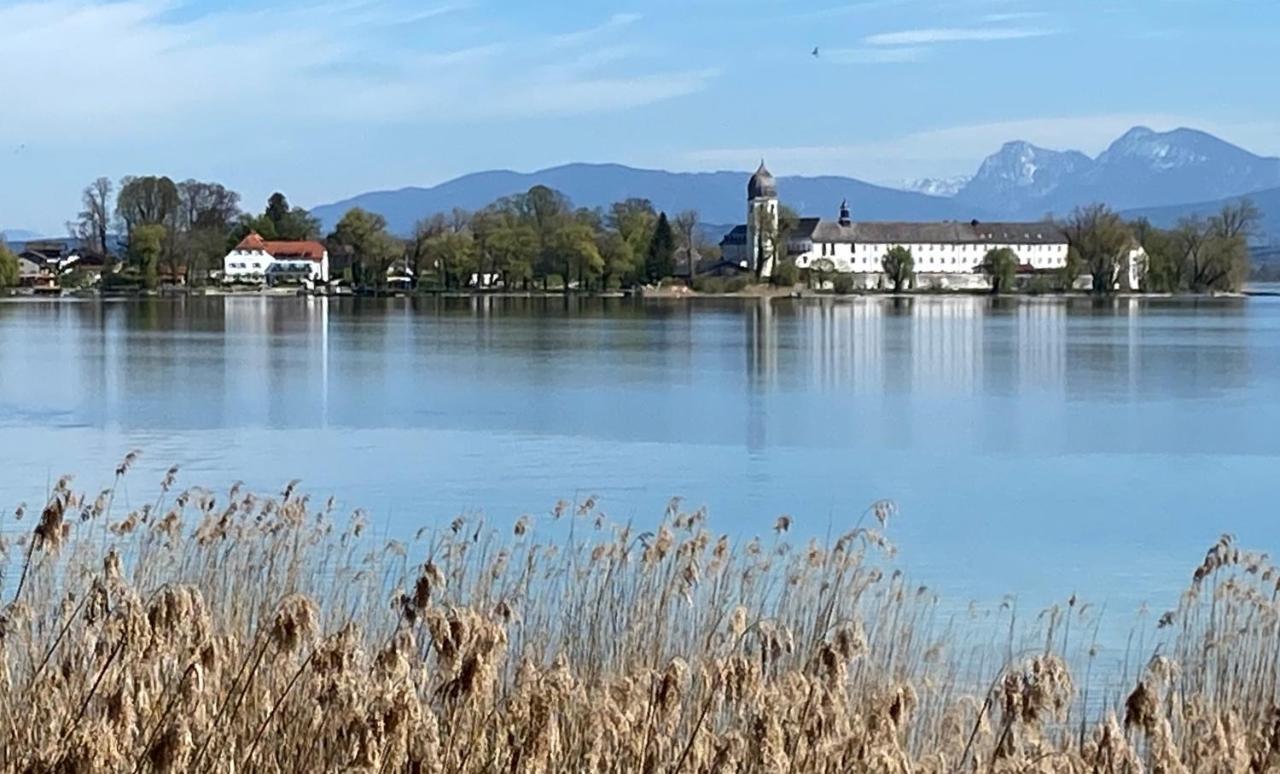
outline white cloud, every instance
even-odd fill
[[[929,28],[874,34],[863,39],[866,44],[874,46],[914,46],[958,42],[980,42],[1003,41],[1048,36],[1056,33],[1052,30],[1020,27],[1002,28],[960,28]]]

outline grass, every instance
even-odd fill
[[[341,515],[289,487],[274,497],[177,489],[174,469],[154,502],[136,512],[116,513],[113,489],[85,495],[63,478],[39,513],[12,512],[0,526],[0,590],[0,772],[172,771],[937,773],[954,772],[1280,772],[1280,570],[1224,537],[1196,568],[1179,606],[1160,618],[1159,640],[1118,693],[1091,671],[1097,651],[1087,635],[1097,614],[1073,598],[1026,623],[1007,610],[1000,635],[975,635],[978,623],[947,620],[931,590],[912,586],[888,561],[893,505],[878,502],[842,536],[791,546],[786,516],[766,536],[739,541],[711,532],[705,514],[673,504],[650,531],[609,521],[592,499],[500,528],[471,517],[401,542],[374,545],[361,514]],[[132,454],[117,469],[116,486],[130,473]]]

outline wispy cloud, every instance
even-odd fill
[[[617,13],[601,24],[583,29],[556,35],[550,40],[553,45],[563,47],[580,45],[591,41],[601,36],[632,25],[640,21],[644,17],[636,13]]]
[[[920,61],[928,55],[929,49],[925,47],[911,46],[890,48],[877,47],[835,49],[824,50],[821,55],[829,60],[839,64],[857,64],[900,63]]]
[[[864,38],[865,43],[872,46],[914,46],[961,42],[983,42],[1002,41],[1041,37],[1055,34],[1054,30],[1024,27],[990,28],[973,27],[954,27],[950,28],[928,28],[876,34]]]
[[[1019,12],[990,13],[982,16],[981,21],[985,23],[1001,24],[1003,23],[1027,21],[1037,19],[1041,19],[1050,15],[1044,11],[1023,11]]]
[[[344,0],[308,7],[271,6],[191,15],[169,0],[26,0],[0,4],[0,20],[8,62],[42,62],[39,68],[0,67],[0,89],[11,112],[27,105],[40,105],[41,136],[50,142],[83,138],[85,122],[110,116],[95,129],[94,138],[224,137],[236,132],[296,131],[308,122],[366,125],[370,122],[446,123],[486,118],[563,115],[633,108],[703,90],[719,73],[705,66],[656,63],[635,45],[608,44],[606,37],[641,20],[637,14],[617,14],[594,26],[562,33],[520,33],[505,25],[486,32],[467,19],[468,1],[427,6],[407,0]],[[425,22],[419,41],[387,43],[385,25]],[[34,128],[19,121],[0,122],[0,139],[23,140]],[[448,47],[454,22],[468,33],[468,45]],[[48,56],[49,41],[58,41],[58,56]]]

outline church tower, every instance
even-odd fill
[[[771,276],[774,262],[773,236],[777,231],[779,220],[779,205],[776,181],[762,160],[760,166],[748,183],[747,248],[750,268],[764,278]]]

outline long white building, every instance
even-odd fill
[[[788,235],[785,255],[803,270],[829,260],[828,269],[857,275],[861,287],[884,286],[882,260],[890,248],[903,247],[911,250],[916,275],[945,287],[976,286],[986,281],[980,270],[986,255],[993,249],[1008,248],[1018,256],[1021,272],[1051,271],[1066,266],[1069,246],[1063,231],[1051,222],[893,222],[855,222],[847,202],[841,202],[836,219],[804,216]],[[770,240],[761,236],[778,228],[779,199],[776,181],[763,162],[748,183],[747,223],[734,228],[721,242],[723,259],[767,277],[772,274],[775,258]],[[1140,247],[1132,251],[1117,280],[1118,289],[1138,290],[1145,261]]]

